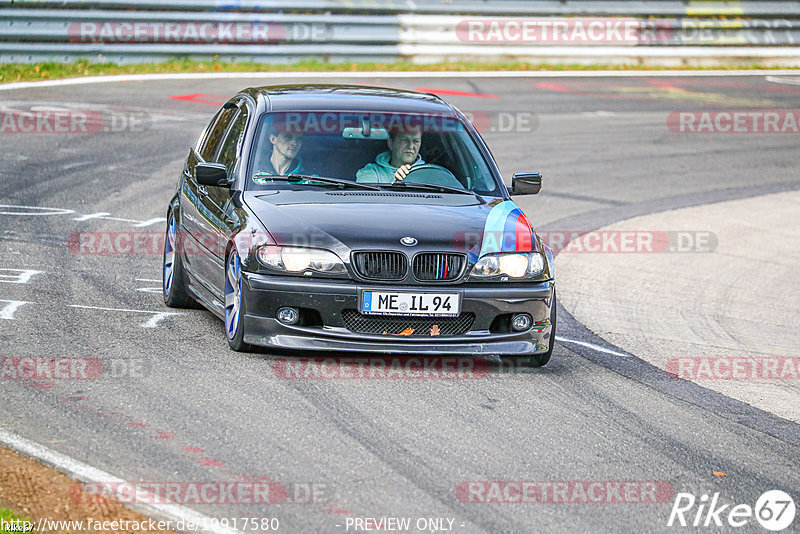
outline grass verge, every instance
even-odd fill
[[[408,62],[388,63],[353,63],[333,64],[310,59],[289,65],[278,65],[248,62],[238,63],[227,63],[219,61],[199,61],[183,59],[175,59],[167,62],[130,65],[118,65],[111,63],[94,63],[84,60],[69,64],[55,63],[21,64],[0,64],[0,83],[23,81],[37,81],[76,77],[106,75],[161,73],[232,72],[295,72],[299,71],[326,72],[395,71],[506,71],[510,70],[531,71],[582,71],[603,70],[626,71],[670,70],[762,70],[768,68],[756,65],[699,69],[692,67],[670,67],[649,66],[554,64],[538,64],[519,62],[484,63],[480,62],[458,62],[421,65]]]
[[[7,526],[17,525],[24,526],[26,522],[30,522],[30,518],[17,516],[11,509],[0,507],[0,534],[16,534],[23,530],[11,530],[4,528]]]

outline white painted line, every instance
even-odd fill
[[[110,213],[106,212],[99,212],[97,213],[82,215],[76,218],[73,218],[74,221],[84,221],[89,220],[94,218],[98,218],[105,217],[111,215]]]
[[[596,111],[585,111],[580,113],[581,116],[594,117],[606,117],[615,116],[616,114],[615,112],[602,110]]]
[[[164,290],[161,288],[137,288],[136,291],[150,293],[160,293]]]
[[[157,279],[151,279],[139,278],[135,278],[135,281],[150,282],[156,282],[161,283],[162,281],[163,280]]]
[[[783,77],[771,76],[767,76],[766,81],[774,83],[782,84],[795,85],[800,85],[800,76],[793,76],[795,77],[789,76]]]
[[[74,213],[73,210],[57,208],[40,207],[34,206],[0,204],[0,208],[21,209],[33,210],[39,212],[16,212],[0,211],[0,215],[31,216],[54,215],[62,215]]]
[[[43,274],[43,271],[24,269],[20,269],[0,268],[0,271],[14,273],[16,274],[4,274],[0,273],[0,282],[4,283],[27,284],[34,275]]]
[[[678,70],[656,71],[478,71],[471,72],[457,71],[338,72],[234,72],[212,73],[184,73],[96,76],[32,82],[14,82],[0,85],[0,91],[33,88],[90,84],[186,80],[235,79],[277,79],[284,81],[288,78],[309,78],[324,79],[347,78],[407,78],[411,79],[424,78],[551,78],[566,77],[570,78],[605,77],[635,77],[736,76],[764,76],[797,75],[797,70],[788,69],[784,70]]]
[[[144,227],[152,225],[158,223],[165,223],[167,219],[165,218],[153,218],[145,221],[139,222],[135,224],[132,225],[135,227]]]
[[[153,328],[157,327],[160,321],[170,316],[177,315],[184,315],[183,313],[177,312],[166,312],[142,310],[122,309],[81,305],[67,305],[70,307],[84,309],[89,309],[105,311],[113,311],[133,313],[139,313],[152,314],[153,316],[145,322],[140,324],[139,326],[145,328]]]
[[[25,304],[32,303],[27,301],[5,300],[0,300],[0,302],[9,303],[0,309],[0,319],[15,320],[14,314],[19,308]]]
[[[590,348],[599,352],[606,353],[623,357],[630,357],[629,355],[608,349],[591,343],[556,336],[556,341],[567,343],[571,343]]]
[[[99,307],[83,305],[69,305],[69,307],[79,308],[84,309],[92,309],[106,311],[114,311],[135,313],[139,313],[156,314],[165,313],[177,315],[181,313],[175,312],[168,312],[152,311],[144,310],[124,309],[120,309],[104,307]]]
[[[172,315],[177,315],[177,313],[169,312],[162,312],[157,314],[152,317],[146,322],[139,325],[140,327],[147,328],[153,328],[157,327],[158,323],[165,318]]]
[[[0,209],[4,208],[15,210],[31,210],[29,211],[0,211],[0,215],[29,216],[54,215],[61,215],[74,214],[79,215],[72,220],[81,222],[93,219],[98,219],[130,223],[135,227],[144,227],[159,223],[166,223],[166,218],[161,217],[148,219],[144,221],[115,217],[111,217],[109,212],[100,212],[88,214],[78,214],[73,210],[66,209],[34,206],[0,204]]]
[[[102,217],[98,217],[99,219],[131,223],[139,223],[142,221],[128,219],[124,218],[110,217],[104,216]]]
[[[91,165],[95,162],[91,161],[87,161],[85,162],[77,162],[61,166],[62,171],[63,170],[67,170],[79,167]]]
[[[39,444],[0,428],[0,444],[30,458],[55,468],[78,482],[96,483],[121,484],[125,481],[106,472],[71,458]],[[190,522],[206,527],[201,531],[211,534],[236,534],[241,531],[224,528],[218,522],[207,516],[184,506],[171,504],[136,504],[129,507],[154,519],[159,520],[171,521],[173,526],[181,520],[185,524]],[[144,495],[142,500],[158,501],[157,496],[143,488],[137,488],[137,492],[142,491]]]

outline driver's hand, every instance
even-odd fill
[[[411,170],[411,165],[405,164],[398,168],[394,174],[394,180],[399,181],[403,181],[403,180]]]

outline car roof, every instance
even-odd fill
[[[294,84],[256,87],[242,91],[257,99],[265,99],[267,111],[352,111],[416,113],[433,113],[439,115],[456,116],[453,107],[436,95],[392,88],[351,85],[323,84]]]

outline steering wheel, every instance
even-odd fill
[[[435,164],[422,164],[424,165],[413,166],[403,181],[411,183],[425,183],[435,185],[439,185],[457,188],[464,189],[463,184],[456,178],[454,174],[445,167]]]

